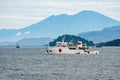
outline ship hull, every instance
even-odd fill
[[[70,49],[66,47],[51,47],[47,48],[47,54],[99,54],[99,52],[97,51],[87,51],[76,49]]]

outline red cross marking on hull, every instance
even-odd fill
[[[61,53],[62,51],[62,49],[60,47],[58,51]]]

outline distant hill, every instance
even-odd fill
[[[99,31],[95,31],[82,33],[78,34],[79,36],[89,40],[93,40],[92,41],[97,43],[101,42],[110,41],[111,40],[120,38],[120,26],[114,26],[112,27],[102,29],[104,30]]]
[[[104,42],[98,44],[98,45],[103,46],[120,46],[120,39],[115,39],[115,40]]]
[[[53,40],[54,39],[46,38],[27,38],[19,40],[18,39],[18,43],[21,45],[45,45],[49,43],[49,42]]]
[[[46,45],[51,41],[53,41],[53,39],[47,38],[26,38],[19,40],[15,42],[2,42],[1,41],[0,46],[8,46],[12,45],[12,46],[17,44],[17,43],[21,46],[39,46]]]
[[[68,15],[64,14],[58,15],[53,15],[43,20],[33,24],[34,23],[30,23],[33,25],[27,26],[25,28],[17,29],[9,29],[5,30],[7,29],[0,30],[0,42],[6,41],[7,40],[11,41],[15,41],[25,38],[30,38],[34,37],[37,38],[44,37],[48,37],[52,38],[56,37],[60,35],[66,34],[70,34],[75,35],[81,32],[94,31],[102,30],[104,28],[113,26],[118,25],[120,25],[120,22],[112,19],[104,15],[94,11],[85,10],[83,11],[78,13],[74,15]]]
[[[60,36],[56,39],[54,41],[50,42],[50,46],[55,46],[57,41],[61,41],[60,42],[63,40],[61,39],[65,37],[65,42],[71,42],[71,41],[75,44],[77,44],[78,41],[81,41],[89,46],[93,46],[95,44],[91,41],[89,41],[83,38],[77,36],[71,35],[64,35]]]

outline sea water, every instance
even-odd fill
[[[18,48],[20,49],[14,48],[0,48],[0,80],[120,80],[120,47],[111,47],[93,48],[89,48],[92,50],[99,50],[100,52],[101,53],[97,55],[83,54],[73,54],[69,55],[65,54],[61,55],[49,55],[45,54],[45,49],[47,48],[36,47],[38,48]]]

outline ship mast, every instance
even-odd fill
[[[65,38],[65,34],[62,39],[62,42],[64,42]]]

